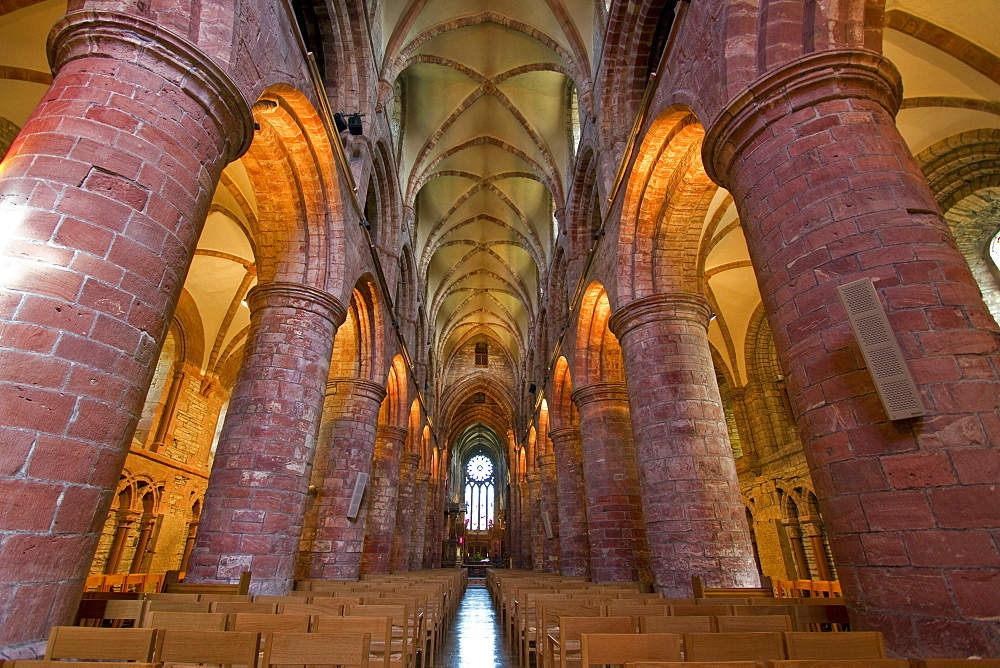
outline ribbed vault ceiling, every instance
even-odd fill
[[[383,5],[383,80],[394,85],[392,108],[396,109],[400,179],[405,201],[414,207],[417,237],[416,260],[424,286],[428,320],[434,331],[435,357],[446,367],[456,348],[480,333],[503,345],[516,364],[522,360],[540,301],[539,279],[546,273],[556,232],[554,202],[562,201],[573,149],[574,81],[587,76],[591,56],[579,35],[593,36],[593,2],[547,2],[540,0],[457,2],[450,0],[390,0]]]

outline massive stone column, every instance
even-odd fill
[[[530,507],[529,532],[528,536],[532,546],[530,567],[536,571],[542,571],[545,558],[544,534],[542,528],[540,496],[540,473],[536,470],[527,472],[526,476],[528,495],[528,503]]]
[[[364,542],[366,513],[362,511],[353,520],[347,516],[355,485],[360,473],[371,474],[379,409],[387,391],[382,386],[366,380],[337,378],[328,380],[326,397],[313,478],[316,482],[315,506],[307,517],[312,525],[305,528],[312,535],[304,535],[303,568],[306,578],[356,580],[359,576]]]
[[[634,301],[616,312],[608,324],[621,343],[623,355],[652,570],[657,589],[664,597],[691,597],[691,575],[702,575],[709,586],[724,587],[760,586],[734,461],[707,335],[711,309],[705,298],[691,294],[654,295]]]
[[[591,579],[596,582],[650,581],[649,558],[630,417],[627,390],[624,383],[599,383],[577,389],[571,396],[579,411],[590,555]]]
[[[291,588],[304,515],[309,478],[321,419],[334,335],[347,312],[337,300],[321,290],[289,283],[261,283],[248,293],[251,321],[247,352],[235,385],[218,445],[187,578],[195,582],[236,582],[243,570],[253,572],[251,591],[256,594],[282,594]]]
[[[893,122],[901,95],[900,76],[884,57],[869,51],[843,50],[809,54],[761,77],[733,100],[711,126],[705,141],[706,165],[714,179],[730,189],[737,205],[825,520],[855,628],[882,630],[891,651],[908,656],[1000,655],[1000,637],[995,620],[1000,583],[995,535],[1000,516],[998,435],[1000,431],[1000,336],[927,184]],[[928,413],[925,417],[888,421],[839,300],[836,286],[862,278],[872,278]]]
[[[533,566],[533,527],[531,519],[529,484],[527,480],[523,480],[517,484],[519,533],[517,546],[518,550],[518,559],[516,567],[525,570],[531,570]]]
[[[415,484],[413,496],[414,502],[414,508],[411,532],[409,561],[407,570],[420,570],[425,567],[425,546],[429,541],[432,524],[432,518],[428,511],[432,507],[429,501],[429,484],[430,474],[423,470],[418,470],[415,475]]]
[[[187,41],[142,18],[96,11],[66,14],[53,28],[50,50],[55,80],[7,153],[0,175],[0,220],[3,226],[0,283],[0,409],[0,611],[0,659],[33,656],[52,625],[71,623],[168,327],[221,170],[247,148],[252,136],[252,118],[247,102],[223,70]]]
[[[560,549],[558,489],[555,455],[550,453],[537,456],[540,478],[540,508],[542,535],[542,539],[544,547],[544,561],[542,565],[542,571],[550,573],[560,573]],[[545,531],[545,523],[546,517],[552,534],[550,539]],[[539,438],[547,438],[543,435]]]
[[[561,574],[565,576],[588,576],[590,568],[589,545],[587,528],[586,503],[582,459],[580,430],[576,427],[569,427],[550,432],[549,436],[552,441],[557,471],[558,497],[561,501],[558,514],[560,549],[560,564]]]
[[[398,492],[395,523],[396,529],[393,533],[390,569],[396,572],[410,570],[410,554],[414,520],[418,516],[415,511],[415,494],[416,470],[420,460],[420,454],[409,452],[404,452],[401,457],[398,482]]]
[[[361,574],[376,573],[388,573],[390,569],[393,538],[396,527],[397,495],[399,483],[401,457],[407,433],[405,429],[391,426],[380,425],[377,432],[372,475],[369,491],[371,498],[368,507],[368,513],[361,567]]]

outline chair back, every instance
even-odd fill
[[[263,656],[260,664],[260,668],[268,668],[272,666],[301,665],[337,665],[343,668],[368,668],[370,638],[368,634],[355,633],[349,634],[315,633],[269,633],[265,635]]]
[[[243,601],[239,602],[223,601],[211,602],[211,611],[221,613],[247,613],[270,614],[277,614],[278,603],[273,603],[259,602],[261,603]]]
[[[69,659],[100,661],[128,661],[151,662],[157,634],[156,629],[136,628],[106,628],[58,626],[51,629],[44,658],[48,660]]]
[[[776,632],[746,633],[692,633],[684,634],[684,642],[687,661],[780,660],[786,658],[782,634]]]
[[[640,602],[636,602],[628,604],[607,606],[607,616],[626,616],[636,618],[650,616],[664,616],[669,610],[662,606],[651,606],[645,605]]]
[[[787,615],[760,615],[758,616],[721,616],[716,619],[718,632],[784,632],[792,630],[792,624],[791,617]]]
[[[163,663],[208,664],[254,666],[257,660],[260,637],[259,633],[243,632],[184,630],[168,629],[162,631],[154,658]]]
[[[625,668],[765,668],[765,663],[756,661],[743,661],[703,662],[697,661],[695,662],[638,662],[625,664]]]
[[[311,616],[302,614],[283,614],[238,613],[230,615],[229,631],[235,631],[264,633],[271,632],[294,633],[304,633],[309,631],[311,623]]]
[[[884,642],[881,632],[824,633],[820,632],[791,632],[784,635],[789,659],[881,659],[886,658]]]
[[[163,629],[201,631],[226,631],[228,615],[224,613],[196,613],[174,612],[151,612],[145,619],[143,625],[148,628]]]
[[[670,614],[674,616],[720,616],[733,614],[733,609],[731,605],[713,604],[711,605],[674,605],[670,607]]]
[[[689,633],[710,633],[716,630],[714,621],[716,618],[708,616],[683,616],[679,617],[667,616],[653,616],[639,618],[640,632],[645,633],[674,633],[678,634]]]
[[[390,617],[341,616],[319,616],[314,618],[312,630],[315,633],[364,633],[370,635],[369,662],[372,666],[382,666],[389,668],[391,660],[392,622]]]
[[[911,661],[904,659],[872,659],[854,660],[850,659],[836,660],[812,660],[789,660],[768,662],[769,668],[911,668]],[[960,664],[967,667],[970,665],[974,668],[980,663],[976,661],[972,661],[967,664]],[[995,664],[1000,667],[1000,660]],[[957,664],[954,668],[960,668]]]
[[[620,665],[628,662],[645,661],[681,661],[680,638],[677,634],[628,634],[586,633],[581,636],[581,668],[589,668],[593,666]]]
[[[342,616],[343,610],[343,606],[339,605],[333,606],[328,606],[316,604],[303,603],[286,603],[278,605],[278,614],[297,614],[331,616]]]
[[[186,601],[164,600],[154,599],[149,602],[148,612],[176,612],[199,613],[206,613],[210,612],[211,604],[192,601]]]

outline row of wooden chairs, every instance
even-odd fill
[[[89,576],[85,579],[84,592],[135,592],[140,593],[157,592],[162,589],[165,573],[134,573],[132,574],[98,574]]]
[[[956,659],[866,659],[860,660],[842,659],[832,660],[792,660],[703,662],[699,661],[679,662],[629,662],[624,664],[624,668],[1000,668],[1000,660]]]
[[[178,664],[238,665],[253,668],[264,668],[310,664],[336,665],[368,668],[371,637],[366,633],[269,633],[189,630],[119,629],[72,627],[54,627],[50,633],[44,659],[40,661],[14,661],[12,668],[43,668],[50,665],[59,668],[80,668],[80,661],[101,662],[111,666],[134,668],[164,663]]]
[[[840,581],[806,580],[796,580],[792,581],[780,580],[772,580],[774,594],[775,598],[822,598],[843,597]]]
[[[593,664],[601,665],[643,661],[744,661],[813,660],[854,660],[859,661],[880,660],[886,658],[882,634],[875,632],[863,632],[840,634],[805,632],[751,632],[747,633],[687,633],[681,634],[583,633],[580,638],[580,668],[590,668]]]

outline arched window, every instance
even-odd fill
[[[1000,268],[1000,231],[998,231],[996,235],[991,240],[989,248],[989,253],[992,260],[999,270]]]
[[[484,367],[488,366],[488,344],[484,341],[480,341],[475,344],[475,365],[478,367]]]
[[[466,465],[466,478],[465,491],[466,513],[468,529],[476,531],[486,530],[490,528],[494,522],[495,486],[495,469],[492,459],[480,452],[470,457]]]

